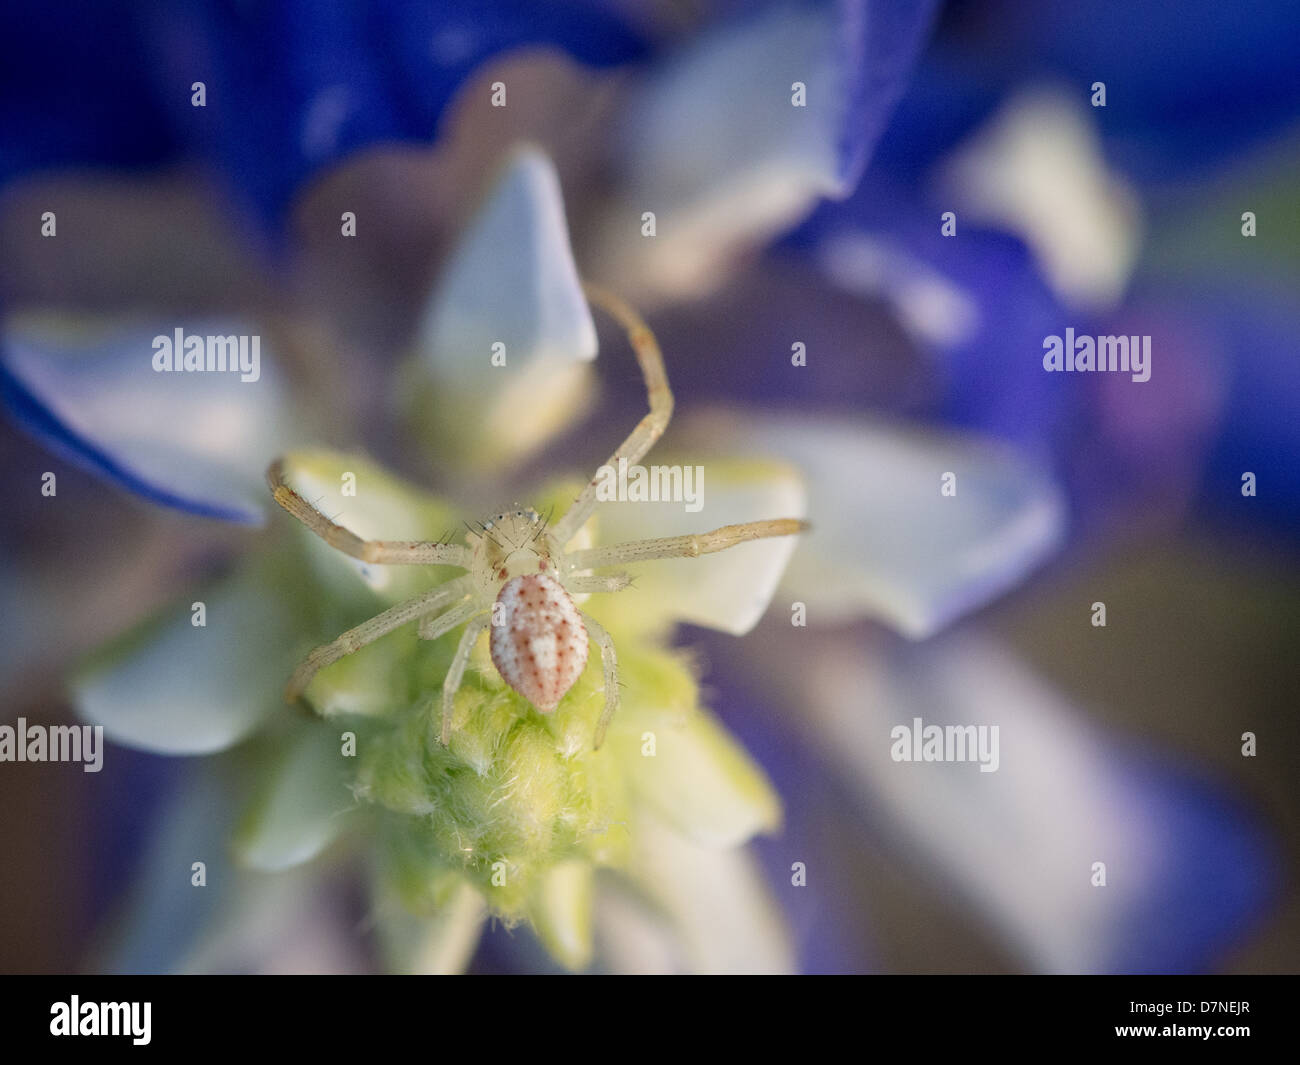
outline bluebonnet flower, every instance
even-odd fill
[[[730,655],[729,677],[744,685],[767,728],[742,728],[743,712],[724,715],[761,753],[802,825],[814,815],[798,806],[810,767],[835,766],[858,802],[878,804],[893,832],[965,893],[1033,967],[1052,969],[1193,968],[1258,899],[1266,874],[1258,841],[1204,789],[1118,757],[1119,739],[1093,733],[1076,710],[977,638],[906,645],[834,630],[868,616],[915,637],[927,637],[1020,581],[1059,543],[1064,531],[1058,441],[1084,414],[1037,367],[1016,361],[1068,307],[1068,295],[1045,280],[1032,241],[962,221],[962,240],[940,238],[936,213],[912,195],[913,170],[860,173],[904,83],[933,13],[931,4],[790,3],[758,6],[721,20],[636,72],[614,106],[600,206],[570,202],[581,260],[593,274],[660,308],[673,379],[751,404],[688,418],[681,438],[696,448],[769,455],[799,468],[819,535],[795,551],[778,597],[807,606],[817,649],[793,666],[785,633],[759,629],[764,655]],[[384,7],[365,32],[327,32],[338,55],[302,48],[302,82],[264,87],[273,105],[245,141],[225,109],[205,129],[202,153],[264,219],[275,220],[311,177],[317,191],[367,143],[426,134],[479,54],[465,45],[455,79],[428,83],[428,53],[403,53],[397,76],[375,74],[400,18]],[[492,472],[527,459],[589,401],[593,336],[575,316],[516,345],[549,393],[540,424],[485,389],[446,335],[449,304],[467,312],[457,331],[478,351],[502,309],[466,299],[482,291],[472,241],[449,260],[449,276],[416,332],[413,376],[401,383],[408,414],[420,415],[445,472],[472,457]],[[115,425],[96,425],[70,403],[77,379],[56,380],[18,349],[6,362],[9,395],[29,425],[104,474],[161,502],[220,516],[256,517],[257,505],[235,461],[199,484],[204,436],[170,470],[143,469]],[[919,704],[929,713],[1001,721],[1021,745],[1015,768],[981,790],[953,773],[932,794],[879,759],[884,748],[861,731],[909,717]],[[736,955],[745,937],[724,919],[738,912],[699,890],[679,907],[689,963],[705,968],[760,968],[790,960],[763,901],[741,909],[767,953]],[[1099,845],[1143,866],[1128,892],[1069,924],[1081,890],[1071,863]],[[645,921],[616,899],[599,918],[606,962],[613,967],[682,964],[670,948],[647,953]],[[1008,440],[1022,451],[964,432],[921,430],[862,416],[876,366],[898,368],[917,389],[879,404],[896,416],[921,413]],[[229,84],[250,93],[235,41],[253,57],[292,38],[292,20],[248,36],[207,12],[203,50],[233,65]],[[669,565],[659,576],[686,621],[717,624],[717,588]],[[621,32],[595,31],[576,6],[583,58],[610,62],[646,55]],[[954,98],[956,115],[937,125],[948,149],[993,113],[996,100]],[[1202,893],[1225,887],[1221,908],[1207,907],[1169,855],[1235,870],[1229,880],[1206,879]],[[611,505],[601,521],[672,534],[681,514]],[[1196,917],[1189,939],[1170,943],[1150,916],[1178,897]],[[521,271],[518,308],[555,307],[550,273]],[[803,753],[782,754],[772,704],[807,711],[793,727]],[[527,238],[555,231],[545,212],[507,214],[502,226]],[[468,943],[434,935],[447,952],[402,962],[439,967],[465,955]],[[807,338],[813,373],[789,382],[790,343]],[[817,413],[764,415],[794,390]],[[959,495],[942,500],[933,489],[943,471],[959,471]],[[763,250],[827,197],[834,198],[780,247]],[[1052,847],[1063,827],[1093,822],[1095,834]],[[899,124],[894,142],[923,141],[928,126]],[[245,475],[268,455],[267,445],[235,436],[250,448]],[[638,235],[644,211],[655,211],[658,233],[649,245]],[[949,87],[921,81],[921,103],[945,100]],[[792,82],[806,82],[808,108],[790,109]],[[206,964],[232,965],[218,935]],[[104,406],[131,412],[129,384]],[[327,6],[331,27],[361,25]],[[333,92],[335,71],[349,71],[349,92]],[[525,19],[530,39],[556,40]],[[869,685],[878,700],[854,716]],[[224,719],[193,703],[211,728]],[[715,570],[722,583],[749,579]],[[823,847],[816,867],[835,866]],[[248,105],[226,97],[235,117]],[[997,827],[1022,826],[1009,841]],[[425,30],[402,41],[428,43]]]

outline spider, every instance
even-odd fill
[[[646,560],[696,556],[717,552],[747,541],[796,534],[809,528],[801,519],[777,519],[725,526],[706,533],[632,541],[614,545],[572,549],[568,546],[596,509],[598,476],[588,483],[562,518],[551,527],[532,508],[504,511],[478,523],[461,543],[365,540],[325,516],[284,481],[282,460],[274,461],[266,476],[276,502],[314,534],[352,558],[379,565],[443,565],[461,568],[467,573],[400,603],[311,651],[292,675],[285,692],[287,701],[296,703],[318,671],[408,623],[418,620],[418,637],[431,641],[465,625],[442,689],[439,739],[444,747],[450,743],[452,702],[477,639],[489,626],[491,659],[502,679],[541,713],[552,713],[586,667],[590,639],[601,647],[605,703],[595,731],[592,749],[599,749],[619,702],[616,652],[608,631],[576,607],[572,594],[618,592],[631,582],[626,572],[595,576],[591,571]],[[674,403],[656,338],[641,318],[625,301],[597,285],[583,284],[587,299],[615,319],[625,330],[644,377],[650,409],[607,462],[612,467],[625,458],[630,465],[639,461],[662,435],[670,421]]]

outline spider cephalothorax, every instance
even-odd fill
[[[418,541],[367,541],[325,517],[285,482],[279,460],[268,469],[268,480],[277,503],[323,540],[354,558],[380,565],[448,565],[466,570],[466,574],[392,607],[310,653],[289,680],[286,697],[296,701],[319,670],[405,624],[416,621],[421,639],[436,639],[458,627],[466,625],[443,685],[439,736],[444,745],[450,741],[451,705],[476,641],[490,625],[491,660],[505,682],[544,714],[553,711],[587,666],[589,639],[600,645],[606,700],[592,744],[598,749],[619,699],[615,648],[608,633],[574,604],[574,594],[617,592],[630,583],[626,573],[596,574],[592,571],[634,562],[713,553],[753,539],[791,535],[807,528],[801,520],[787,518],[727,526],[706,533],[635,541],[600,547],[569,547],[596,507],[598,478],[593,478],[554,527],[528,507],[497,513],[469,530],[465,544]],[[606,464],[637,463],[661,436],[671,417],[673,402],[658,345],[641,318],[617,297],[593,285],[583,286],[588,298],[616,318],[626,329],[646,382],[650,409]]]

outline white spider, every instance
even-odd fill
[[[503,680],[542,713],[552,712],[586,667],[589,637],[600,645],[604,675],[605,705],[595,731],[593,749],[599,748],[619,700],[615,648],[606,630],[576,607],[570,593],[616,592],[629,585],[627,574],[591,575],[592,570],[646,560],[709,554],[755,539],[791,535],[808,528],[800,519],[778,519],[726,526],[707,533],[633,541],[615,545],[571,550],[566,548],[595,510],[598,479],[592,479],[558,522],[551,528],[531,508],[497,514],[466,535],[466,545],[435,542],[365,540],[327,518],[284,482],[280,459],[268,468],[268,481],[278,504],[320,538],[353,558],[379,565],[449,565],[468,573],[394,606],[309,653],[287,684],[286,699],[296,701],[321,669],[417,618],[419,638],[434,640],[461,625],[466,625],[442,688],[440,741],[449,744],[452,702],[477,639],[491,625],[491,658]],[[610,467],[638,462],[661,436],[669,423],[674,404],[658,344],[640,316],[619,298],[597,286],[585,284],[585,295],[624,326],[646,382],[650,410],[607,462]]]

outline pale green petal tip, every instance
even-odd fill
[[[550,954],[566,968],[576,971],[585,968],[590,962],[592,954],[592,927],[595,869],[590,863],[581,861],[566,861],[555,866],[539,879],[530,910],[532,925],[539,938]]]

